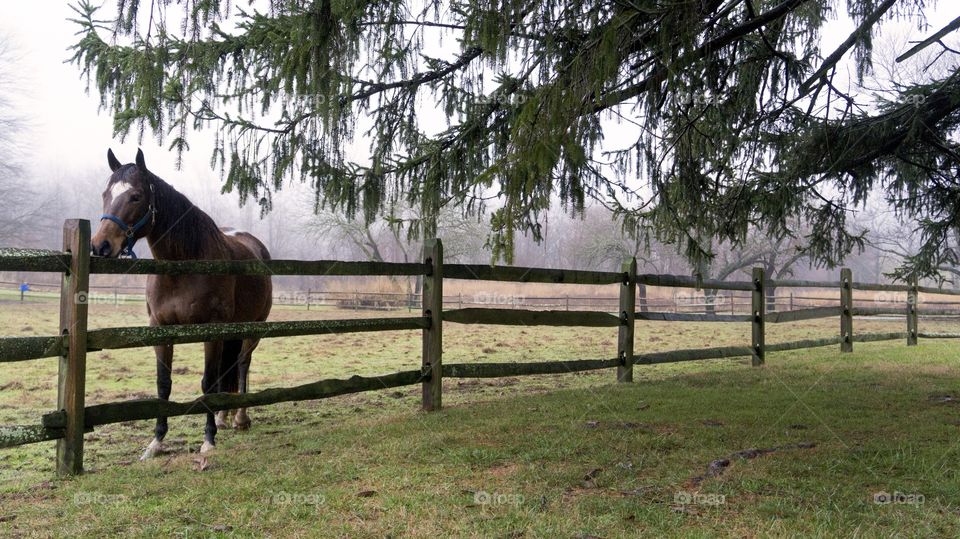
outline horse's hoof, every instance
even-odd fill
[[[219,431],[220,430],[224,430],[229,428],[228,424],[225,420],[225,415],[220,413],[215,415],[215,423]]]
[[[249,430],[251,425],[251,421],[249,417],[240,418],[235,416],[233,423],[234,429],[244,431]]]
[[[160,441],[154,438],[148,446],[140,458],[141,461],[145,461],[151,459],[159,454],[164,451],[164,447]]]
[[[215,448],[215,444],[213,444],[207,441],[204,441],[200,449],[200,454],[208,454],[212,452]]]

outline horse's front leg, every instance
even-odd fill
[[[156,357],[158,398],[162,400],[169,400],[172,387],[172,375],[173,345],[160,345],[154,347]],[[168,431],[168,422],[167,417],[158,417],[156,421],[155,436],[141,456],[141,460],[146,460],[155,456],[163,451],[163,440]]]
[[[223,341],[216,341],[214,342],[206,342],[204,346],[205,358],[204,373],[201,385],[201,388],[204,395],[218,392],[220,387],[221,368],[223,347]],[[204,437],[204,441],[200,450],[201,453],[206,453],[214,449],[216,441],[217,425],[213,411],[208,410]]]

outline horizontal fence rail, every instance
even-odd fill
[[[133,260],[95,257],[91,259],[91,274],[153,274],[176,275],[198,274],[207,275],[259,275],[268,276],[279,275],[348,276],[358,275],[375,276],[399,276],[422,275],[426,270],[425,265],[417,263],[368,262],[278,260],[191,260],[177,261],[146,259]]]
[[[748,315],[734,315],[699,313],[676,313],[643,311],[634,313],[637,320],[657,321],[708,322],[746,322],[752,318]]]
[[[235,340],[253,338],[270,338],[296,336],[398,330],[422,329],[428,327],[428,321],[420,317],[399,318],[334,320],[266,322],[225,323],[147,327],[132,327],[91,330],[87,333],[88,337],[88,350],[97,350],[127,348],[168,344],[177,344],[203,342],[215,340]]]
[[[190,402],[177,402],[158,399],[142,399],[88,406],[85,413],[85,423],[87,427],[134,420],[153,419],[159,416],[171,417],[175,416],[205,414],[210,411],[217,411],[295,401],[320,399],[353,393],[420,384],[424,376],[420,370],[411,370],[380,376],[369,377],[355,376],[342,380],[337,379],[325,380],[287,388],[274,388],[252,393],[240,394],[216,393],[204,395]],[[60,428],[65,424],[66,414],[60,411],[43,415],[42,425],[47,428]]]
[[[596,360],[564,360],[516,363],[491,363],[449,364],[443,366],[443,376],[454,378],[486,378],[527,375],[560,374],[612,368],[620,366],[621,362],[617,359],[598,359]]]
[[[7,362],[22,361],[50,357],[59,357],[64,349],[62,337],[51,336],[49,337],[6,337],[0,338],[0,363]]]
[[[763,366],[767,353],[839,345],[841,352],[852,351],[854,343],[905,339],[907,345],[917,345],[917,338],[956,339],[960,333],[919,332],[918,316],[955,316],[960,310],[942,307],[960,302],[929,301],[931,308],[919,309],[919,293],[960,295],[960,291],[918,286],[915,280],[904,284],[856,283],[849,269],[842,270],[838,281],[768,280],[762,268],[756,268],[749,281],[722,281],[678,275],[637,274],[635,259],[626,260],[620,272],[443,263],[443,248],[439,240],[427,240],[422,261],[413,263],[276,260],[262,261],[203,260],[178,261],[89,258],[89,223],[69,220],[64,230],[64,250],[0,249],[0,271],[50,272],[61,274],[62,285],[45,284],[52,290],[60,286],[61,313],[72,313],[60,323],[71,322],[62,336],[0,338],[0,363],[58,356],[60,377],[57,410],[43,415],[39,424],[0,427],[0,448],[51,440],[58,440],[57,465],[59,473],[80,473],[83,456],[83,433],[107,424],[323,398],[403,386],[422,385],[422,408],[428,411],[442,408],[442,378],[482,378],[556,374],[616,369],[618,382],[631,382],[634,366],[704,360],[750,358],[752,365]],[[420,368],[376,376],[355,376],[241,394],[209,393],[187,402],[147,399],[84,405],[86,351],[227,340],[402,330],[421,330],[424,344]],[[314,296],[341,306],[419,310],[416,316],[334,320],[226,323],[148,327],[86,328],[86,301],[80,301],[81,291],[97,288],[88,284],[89,274],[376,276],[420,276],[424,280],[421,294],[374,294],[307,291],[302,298],[309,309]],[[617,357],[608,359],[582,359],[503,363],[443,363],[442,328],[443,322],[461,324],[617,328]],[[658,322],[707,322],[750,323],[750,344],[643,353],[635,351],[635,320]],[[608,297],[550,296],[533,302],[511,301],[493,305],[461,295],[443,296],[444,279],[481,280],[523,283],[618,285],[619,294]],[[837,336],[766,344],[765,325],[819,319],[839,317],[841,332]],[[893,316],[904,319],[906,331],[854,334],[854,316]],[[703,297],[693,300],[648,300],[644,286],[704,290]],[[853,290],[906,293],[902,301],[856,306]],[[834,297],[796,296],[771,298],[774,288],[817,288],[833,290]],[[587,310],[571,310],[571,299],[579,300]],[[100,287],[114,290],[114,301],[118,301],[120,286]],[[744,294],[713,295],[718,290]],[[698,308],[705,312],[680,312]]]
[[[843,310],[839,306],[835,307],[816,307],[799,310],[765,313],[765,321],[772,323],[780,323],[833,317],[841,315]]]
[[[624,277],[623,273],[598,271],[551,269],[508,266],[497,266],[470,264],[444,264],[444,277],[451,279],[476,280],[485,280],[509,282],[568,284],[600,285],[620,283]]]
[[[68,253],[56,251],[34,249],[0,248],[0,271],[47,272],[60,273],[69,269],[71,257]]]
[[[638,283],[650,286],[673,287],[702,289],[723,290],[753,291],[753,284],[749,282],[721,281],[717,280],[705,279],[698,280],[697,278],[687,276],[669,275],[641,274],[637,276]]]
[[[466,324],[528,325],[600,327],[618,327],[622,319],[609,313],[589,311],[533,311],[527,310],[466,308],[460,309],[443,311],[443,320],[455,323]]]

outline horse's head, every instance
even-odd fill
[[[107,186],[102,195],[103,203],[103,214],[98,228],[91,241],[91,250],[94,255],[109,257],[118,257],[124,254],[133,254],[132,246],[135,242],[149,233],[153,226],[155,217],[154,192],[150,174],[146,167],[142,150],[138,150],[135,164],[122,165],[111,150],[107,151],[108,162],[112,172]]]

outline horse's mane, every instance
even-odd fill
[[[150,172],[148,181],[153,187],[153,194],[156,211],[156,219],[154,227],[148,239],[154,249],[158,248],[163,251],[163,258],[174,259],[209,259],[221,257],[227,250],[224,237],[213,219],[172,186]]]

